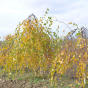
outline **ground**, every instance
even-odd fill
[[[10,80],[6,79],[8,80],[0,79],[0,88],[82,88],[80,87],[79,86],[79,85],[75,83],[73,79],[68,78],[64,76],[63,75],[62,79],[59,79],[58,84],[57,86],[53,86],[51,87],[48,79],[47,78],[46,76],[45,78],[39,77],[35,77],[32,75],[27,75],[29,74],[25,75],[24,75],[17,77],[18,78],[14,80],[8,79]],[[88,84],[87,84],[85,88],[88,88]]]

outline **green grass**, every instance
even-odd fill
[[[22,75],[17,75],[16,80],[21,80],[19,81],[27,80],[30,84],[31,86],[32,84],[44,86],[46,85],[47,87],[46,88],[79,88],[81,87],[77,84],[76,84],[74,80],[65,76],[62,76],[62,78],[58,80],[58,82],[56,86],[53,85],[52,87],[50,86],[50,82],[47,76],[43,77],[44,76],[34,76],[34,74],[32,73],[26,73]],[[87,83],[85,87],[86,88],[88,88],[88,81],[87,79]]]

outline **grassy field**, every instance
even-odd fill
[[[43,77],[41,76],[37,77],[39,76],[34,76],[34,74],[33,73],[27,74],[29,73],[25,74],[22,75],[18,76],[17,76],[15,80],[10,79],[12,78],[8,79],[7,77],[3,79],[0,79],[0,88],[82,88],[77,84],[76,84],[75,80],[67,77],[65,76],[63,76],[60,80],[59,78],[58,82],[56,86],[51,85],[53,86],[50,86],[50,82],[47,76]],[[85,87],[86,88],[88,88],[88,80],[87,83]]]

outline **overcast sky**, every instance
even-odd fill
[[[37,17],[42,16],[43,16],[44,13],[47,7],[48,8],[50,9],[50,13],[49,14],[58,18],[58,20],[59,20],[63,21],[67,23],[73,21],[71,22],[76,22],[76,23],[81,25],[88,26],[88,0],[0,0],[0,36],[2,36],[2,37],[10,33],[13,33],[17,25],[20,22],[26,18],[32,13],[34,13]]]

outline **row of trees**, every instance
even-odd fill
[[[80,86],[85,87],[86,81],[88,77],[88,71],[87,73],[88,67],[87,69],[88,61],[88,39],[83,37],[82,35],[83,35],[81,31],[79,31],[82,28],[79,28],[75,23],[76,29],[79,32],[74,36],[76,36],[75,38],[70,35],[73,35],[73,32],[69,32],[67,36],[64,37],[64,39],[61,39],[58,35],[58,29],[56,29],[53,33],[52,29],[52,25],[54,24],[52,17],[47,16],[48,10],[45,13],[44,17],[37,19],[33,14],[17,26],[16,31],[14,35],[10,35],[6,36],[5,41],[2,42],[0,46],[0,66],[2,70],[5,74],[8,74],[8,78],[11,74],[12,75],[14,79],[17,74],[22,74],[26,71],[29,71],[29,75],[32,71],[35,75],[40,76],[48,75],[49,79],[50,79],[51,85],[55,82],[58,81],[56,80],[62,76],[60,75],[69,74],[69,68],[71,72],[72,71],[73,75],[72,73],[71,76],[76,78],[76,79],[80,84]],[[74,24],[70,23],[70,24],[74,25]],[[72,38],[69,38],[70,37]]]

